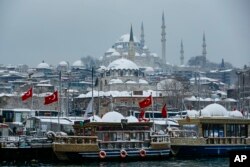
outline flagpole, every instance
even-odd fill
[[[31,103],[31,110],[33,110],[33,100],[34,102],[33,98],[33,93],[34,95],[33,91],[34,93],[33,85],[32,83],[31,91],[32,90]]]
[[[61,70],[59,73],[59,94],[57,104],[57,108],[59,109],[58,112],[58,132],[60,132],[60,122],[61,108],[61,86],[62,88],[61,83]]]
[[[93,118],[94,121],[94,115],[95,115],[93,107],[94,107],[94,103],[93,90],[93,82],[94,72],[94,68],[92,65],[92,108],[91,106],[92,110]]]
[[[153,104],[154,103],[153,100],[152,91],[151,94],[151,102],[152,100],[151,107],[152,113],[153,117],[152,115],[153,119],[153,127],[155,133],[155,128],[154,117]]]

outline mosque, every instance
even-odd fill
[[[120,58],[126,58],[132,61],[137,64],[140,68],[151,67],[155,68],[159,68],[166,64],[166,57],[165,52],[166,38],[164,16],[163,14],[162,27],[162,40],[163,50],[162,57],[160,57],[155,53],[151,52],[147,46],[146,47],[145,42],[144,27],[142,22],[141,27],[141,29],[140,40],[139,40],[134,36],[133,31],[132,25],[131,24],[130,34],[125,34],[120,37],[112,46],[112,47],[108,49],[100,59],[105,67],[113,61]]]

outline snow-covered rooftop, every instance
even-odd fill
[[[107,112],[107,113],[103,115],[102,120],[102,122],[121,122],[122,119],[125,119],[125,117],[121,114],[115,111],[109,111],[111,112]]]

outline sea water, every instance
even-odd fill
[[[218,167],[216,166],[223,167],[228,167],[230,162],[229,163],[229,158],[221,158],[223,157],[217,158],[218,157],[198,158],[194,157],[190,158],[179,158],[173,157],[166,160],[145,161],[122,162],[88,162],[78,163],[70,162],[66,163],[58,162],[41,162],[37,161],[33,162],[25,162],[21,163],[13,162],[6,164],[2,163],[0,166],[30,166],[35,166],[56,167],[106,167]]]

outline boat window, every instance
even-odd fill
[[[221,124],[204,124],[202,125],[203,137],[224,137],[224,126]]]
[[[248,126],[244,125],[233,124],[229,124],[226,126],[227,132],[227,137],[245,137],[247,136],[247,132],[246,127]]]

